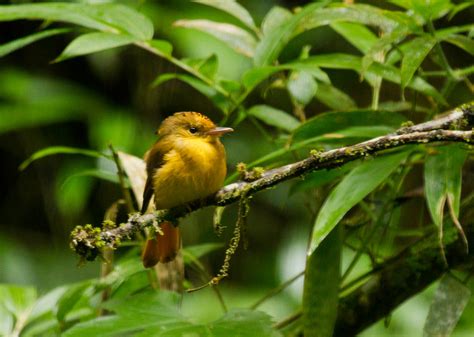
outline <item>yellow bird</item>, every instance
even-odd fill
[[[179,112],[165,119],[157,131],[159,139],[145,155],[145,161],[147,165],[147,181],[145,186],[143,202],[141,213],[146,212],[152,196],[157,210],[171,208],[192,201],[204,198],[218,191],[223,184],[227,172],[225,150],[219,138],[234,129],[226,127],[218,127],[207,117],[197,112]],[[142,255],[143,265],[147,268],[152,267],[159,262],[165,263],[174,259],[181,246],[181,238],[178,227],[166,221],[160,225],[164,235],[157,234],[155,239],[148,240]]]

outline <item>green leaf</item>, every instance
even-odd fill
[[[24,320],[26,321],[35,302],[37,296],[36,289],[31,287],[24,287],[12,285],[0,285],[0,312],[1,316],[0,323],[0,332],[6,336],[14,336],[14,322],[20,320]],[[15,335],[19,335],[17,331]]]
[[[337,179],[343,175],[349,170],[354,167],[351,165],[347,164],[341,167],[327,170],[321,170],[313,172],[305,176],[299,181],[298,181],[291,186],[289,193],[291,195],[320,187]]]
[[[410,46],[406,50],[403,57],[401,67],[401,85],[402,89],[406,87],[413,77],[413,76],[424,60],[436,43],[436,39],[427,35],[423,35],[425,36],[418,37],[410,41]]]
[[[332,85],[323,83],[318,83],[318,89],[315,94],[316,98],[330,108],[334,110],[350,110],[358,108],[356,104],[351,97]]]
[[[217,73],[218,67],[218,60],[217,55],[213,54],[210,56],[201,63],[197,69],[200,73],[207,77],[207,78],[214,79]]]
[[[99,336],[108,337],[131,334],[136,337],[140,336],[144,337],[163,336],[195,336],[223,337],[232,336],[248,337],[259,336],[265,337],[282,336],[276,331],[271,328],[271,319],[265,314],[257,311],[245,310],[233,310],[217,320],[206,324],[202,323],[196,323],[181,314],[179,307],[179,295],[175,293],[150,291],[106,302],[104,307],[116,313],[115,314],[80,323],[68,330],[61,336],[68,337]]]
[[[269,125],[277,127],[283,130],[291,132],[300,125],[300,122],[294,117],[285,112],[267,105],[255,105],[247,111],[248,116],[253,116],[264,122]]]
[[[277,59],[279,54],[285,45],[291,40],[300,21],[304,19],[308,14],[326,5],[328,1],[308,5],[297,14],[275,27],[273,31],[263,37],[256,47],[254,60],[255,66],[263,66],[272,64]]]
[[[452,44],[464,50],[469,53],[469,54],[474,55],[474,40],[463,35],[454,34],[444,39],[444,41]]]
[[[324,68],[341,69],[352,69],[362,75],[363,70],[361,58],[354,55],[335,53],[337,54],[324,54],[310,57],[307,59],[296,62],[308,65],[312,65]],[[401,77],[400,72],[396,67],[386,64],[374,62],[364,74],[364,78],[373,84],[374,76],[379,76],[388,81],[399,84],[401,83]],[[430,84],[421,78],[415,76],[408,86],[409,87],[424,94],[432,97],[442,104],[447,104],[445,98]]]
[[[253,57],[257,43],[255,38],[245,30],[237,26],[230,24],[217,22],[206,20],[177,20],[173,25],[177,27],[196,29],[211,35],[223,42],[238,53],[248,57]]]
[[[361,24],[344,22],[331,23],[331,28],[341,35],[345,39],[360,51],[364,54],[368,53],[377,41],[377,37],[370,29],[365,26]]]
[[[340,275],[342,240],[341,236],[342,231],[337,229],[332,231],[322,243],[311,255],[307,257],[304,285],[303,298],[303,324],[304,336],[313,337],[329,337],[333,336],[333,331],[337,316]]]
[[[290,94],[293,99],[298,103],[304,106],[310,103],[313,98],[314,97],[318,87],[317,83],[311,74],[307,72],[303,71],[293,71],[290,76],[287,83],[287,87]]]
[[[183,250],[183,257],[186,264],[188,264],[216,250],[218,250],[224,247],[225,246],[221,243],[203,243],[205,244],[201,244],[190,246],[186,246]]]
[[[435,153],[427,156],[424,169],[425,195],[429,211],[434,222],[437,226],[441,226],[443,221],[443,215],[444,207],[448,198],[452,201],[453,208],[455,216],[458,217],[461,197],[462,173],[462,168],[467,156],[467,151],[458,144],[436,147],[432,148]]]
[[[0,58],[10,53],[22,48],[26,46],[42,39],[61,34],[67,33],[71,31],[70,29],[51,29],[32,34],[9,42],[2,45],[0,45]]]
[[[464,1],[461,3],[454,5],[451,12],[449,16],[449,20],[450,20],[456,15],[460,12],[472,6],[474,6],[474,1],[470,0],[466,1]]]
[[[68,313],[71,312],[75,305],[85,296],[88,296],[85,293],[87,289],[92,285],[93,281],[88,279],[87,281],[81,282],[70,286],[64,294],[62,295],[57,304],[57,308],[56,315],[57,319],[61,322],[65,320]]]
[[[451,336],[452,333],[472,295],[470,289],[453,277],[447,274],[441,279],[431,304],[424,326],[423,336],[426,337]]]
[[[147,41],[147,44],[153,49],[159,53],[164,56],[171,56],[173,49],[173,47],[171,43],[165,40],[159,40],[155,39],[153,40]]]
[[[288,10],[282,7],[278,6],[273,6],[270,10],[266,15],[263,20],[261,26],[262,31],[263,35],[268,35],[291,18],[293,14]]]
[[[102,32],[94,32],[81,35],[72,41],[55,61],[57,62],[83,55],[89,54],[130,44],[137,40],[131,36]]]
[[[445,15],[450,11],[453,6],[450,0],[412,0],[412,5],[410,9],[412,9],[418,14],[423,17],[427,20],[432,20],[437,19]]]
[[[148,18],[131,8],[123,5],[110,3],[102,4],[94,4],[54,3],[39,3],[35,4],[5,5],[0,6],[0,21],[8,21],[24,19],[66,22],[106,32],[115,33],[122,33],[130,35],[142,40],[150,40],[153,36],[153,24]]]
[[[77,173],[70,176],[64,181],[63,186],[67,184],[71,180],[80,177],[92,177],[113,183],[118,184],[119,184],[119,180],[116,172],[107,171],[98,169],[88,169],[90,170],[85,170]],[[126,179],[125,184],[126,187],[130,187],[130,183],[129,183],[128,179]]]
[[[388,111],[358,110],[353,110],[355,111],[332,112],[323,113],[314,117],[309,119],[294,131],[292,139],[293,143],[325,134],[338,132],[338,131],[359,126],[369,126],[367,127],[384,126],[391,127],[392,130],[397,128],[407,119],[400,114]]]
[[[257,28],[252,17],[248,11],[242,6],[234,0],[194,0],[192,1],[213,7],[225,12],[237,18],[248,27],[252,29],[252,30],[256,30]]]
[[[34,153],[19,166],[19,170],[23,170],[27,168],[32,162],[45,157],[58,154],[73,154],[82,155],[99,158],[103,157],[108,158],[110,157],[102,153],[97,151],[86,149],[75,148],[71,147],[59,146],[54,146],[52,147],[48,147],[40,150]]]
[[[229,103],[226,98],[215,89],[202,81],[192,76],[184,74],[167,73],[161,75],[156,78],[152,84],[153,87],[159,86],[163,83],[173,79],[177,79],[182,81],[186,83],[207,97],[219,108],[223,111],[227,113],[229,107]]]
[[[312,254],[351,208],[364,199],[368,194],[389,177],[392,172],[408,157],[410,151],[405,151],[376,158],[362,163],[348,174],[331,192],[325,201],[318,214],[311,237],[308,255]]]

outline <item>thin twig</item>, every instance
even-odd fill
[[[128,212],[132,213],[136,211],[134,208],[131,195],[129,190],[126,185],[125,180],[126,175],[124,171],[119,157],[117,153],[113,147],[112,144],[109,144],[109,148],[112,153],[115,164],[116,164],[119,181],[123,197],[127,206]]]
[[[259,306],[264,302],[274,296],[278,294],[282,291],[287,287],[304,275],[305,271],[304,270],[299,273],[283,283],[276,287],[271,290],[261,298],[257,301],[249,308],[254,309],[255,309]]]

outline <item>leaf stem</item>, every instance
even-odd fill
[[[286,281],[278,286],[269,291],[269,292],[253,304],[253,305],[249,308],[254,310],[264,302],[274,296],[278,294],[282,291],[287,287],[297,280],[306,273],[305,272],[304,270]]]

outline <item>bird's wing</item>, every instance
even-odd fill
[[[162,145],[161,147],[159,141],[146,153],[144,158],[147,165],[147,179],[144,190],[142,207],[141,210],[141,214],[145,213],[148,207],[149,203],[151,199],[154,194],[153,182],[153,178],[155,171],[161,167],[164,163],[164,156],[166,151]]]

